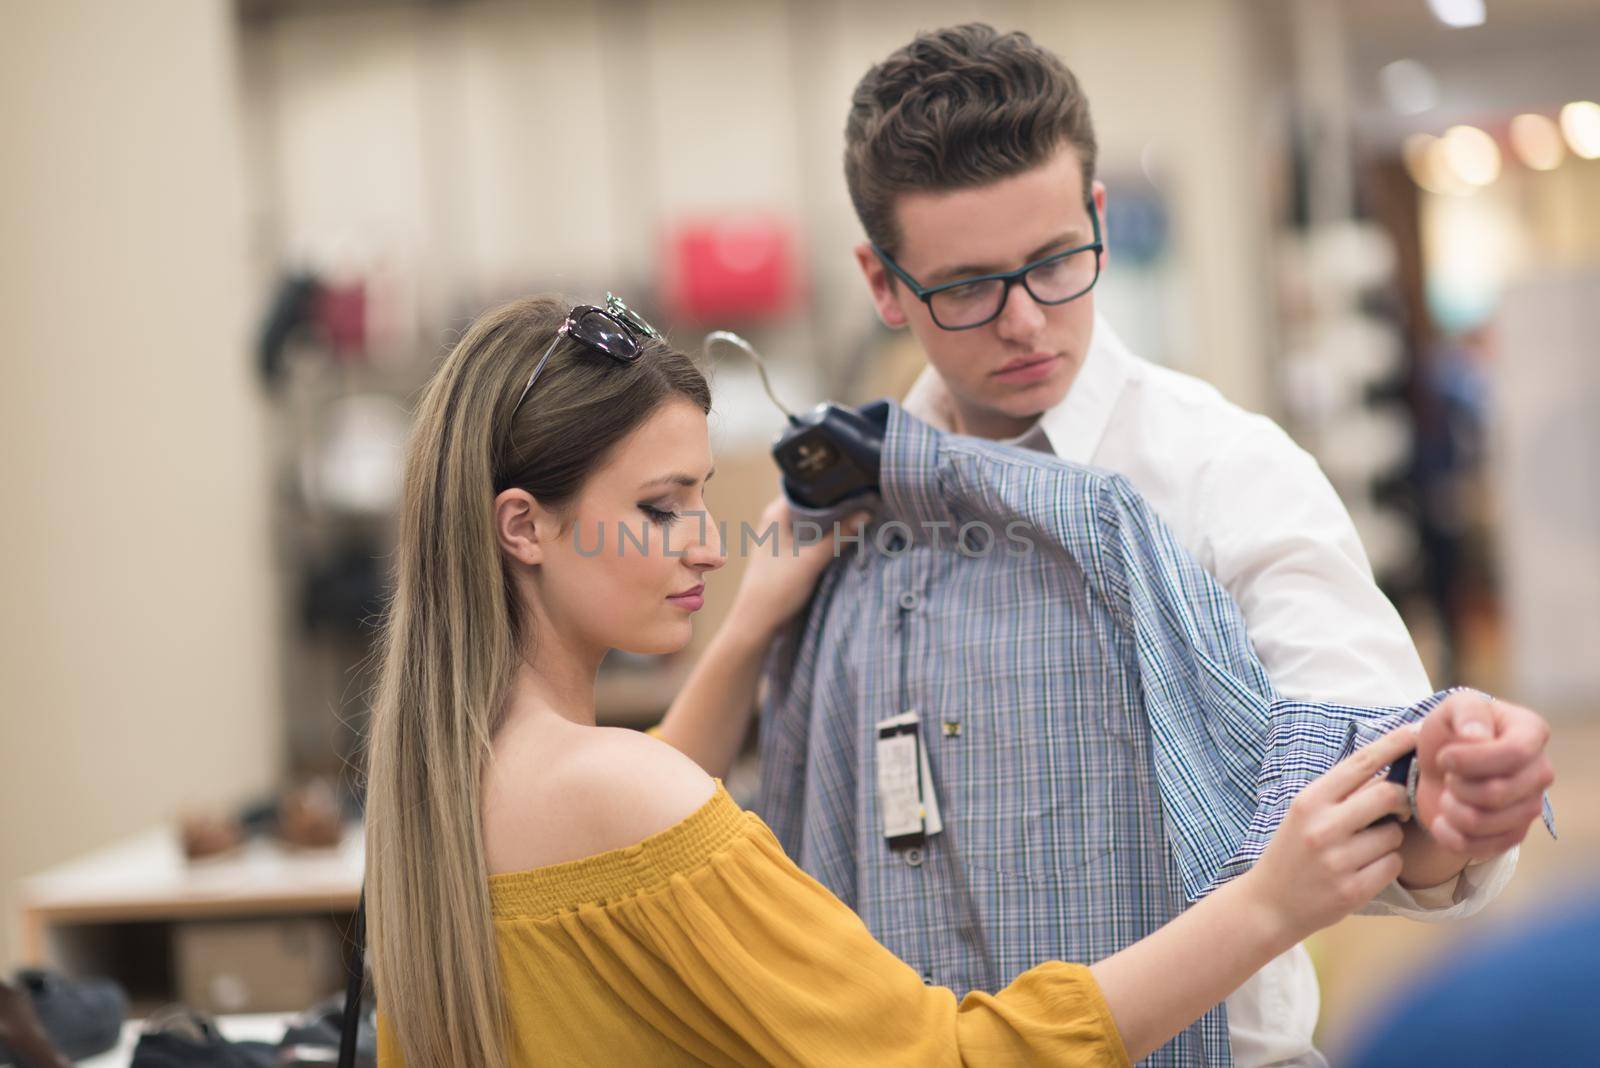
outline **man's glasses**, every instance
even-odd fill
[[[1047,305],[1063,304],[1089,293],[1098,280],[1104,246],[1097,212],[1092,202],[1087,205],[1092,224],[1093,242],[1052,254],[1011,271],[977,276],[929,287],[921,285],[876,244],[871,247],[882,263],[927,305],[935,324],[946,330],[963,330],[983,326],[1000,316],[1013,286],[1020,283],[1036,302]]]
[[[604,309],[582,304],[573,308],[540,358],[512,411],[516,412],[526,398],[556,347],[562,339],[570,336],[589,349],[624,365],[635,363],[643,353],[645,341],[662,338],[660,333],[618,298],[608,293]]]

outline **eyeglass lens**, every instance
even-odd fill
[[[1100,259],[1094,250],[1088,249],[1043,262],[1022,276],[1021,282],[1036,301],[1047,304],[1064,303],[1088,291],[1097,279]],[[948,329],[980,324],[998,316],[1009,289],[1004,279],[989,279],[938,291],[929,297],[930,310],[938,323]]]

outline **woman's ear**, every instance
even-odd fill
[[[543,554],[539,528],[542,523],[548,531],[551,517],[527,491],[519,489],[508,489],[498,494],[494,502],[494,519],[498,544],[503,552],[520,563],[531,566],[543,563]]]

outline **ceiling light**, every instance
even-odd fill
[[[1590,101],[1570,102],[1561,109],[1560,124],[1567,143],[1574,153],[1584,159],[1600,159],[1600,105]]]
[[[1482,130],[1472,126],[1458,125],[1447,130],[1440,142],[1444,160],[1451,171],[1463,181],[1473,186],[1487,186],[1493,183],[1500,173],[1501,157],[1499,149],[1493,138]]]
[[[1486,13],[1484,0],[1428,0],[1428,6],[1438,20],[1450,27],[1463,28],[1482,25],[1485,21]]]
[[[1425,191],[1438,195],[1465,196],[1475,192],[1475,187],[1469,185],[1456,176],[1446,160],[1441,139],[1428,133],[1416,133],[1406,139],[1401,150],[1405,167],[1414,182]]]
[[[1512,148],[1525,166],[1537,171],[1550,171],[1559,166],[1565,154],[1565,148],[1555,122],[1545,115],[1534,113],[1517,115],[1511,122],[1509,132]]]
[[[1428,111],[1436,105],[1438,97],[1437,83],[1431,72],[1421,63],[1412,59],[1400,59],[1386,65],[1379,73],[1380,84],[1385,98],[1391,109],[1400,115],[1413,115]]]

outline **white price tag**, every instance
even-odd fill
[[[919,838],[941,832],[942,825],[926,751],[920,740],[920,718],[914,710],[876,723],[877,783],[884,835],[893,845],[904,839]]]

